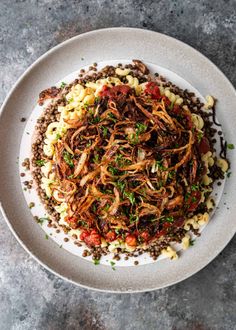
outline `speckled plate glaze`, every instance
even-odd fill
[[[124,60],[138,58],[146,62],[153,63],[181,77],[196,89],[201,95],[212,94],[218,99],[217,108],[217,115],[227,139],[231,143],[235,143],[234,131],[236,127],[236,114],[234,110],[236,102],[236,93],[229,81],[208,59],[190,47],[174,39],[158,33],[144,30],[128,28],[113,28],[94,31],[75,37],[61,44],[48,52],[36,61],[19,80],[3,104],[0,122],[0,148],[1,160],[0,175],[1,185],[0,189],[1,207],[9,226],[16,237],[26,250],[45,267],[65,279],[85,287],[104,291],[121,292],[131,292],[146,291],[161,288],[178,282],[192,275],[208,264],[226,245],[235,233],[236,227],[234,217],[236,210],[236,194],[234,189],[236,185],[235,166],[235,152],[230,152],[231,169],[232,175],[226,182],[223,195],[219,204],[219,208],[193,248],[186,250],[177,261],[164,260],[154,263],[149,263],[134,267],[116,267],[115,271],[110,267],[103,265],[95,266],[90,262],[62,249],[52,240],[45,240],[45,234],[34,221],[25,201],[22,191],[18,168],[18,161],[21,139],[25,126],[20,121],[21,116],[29,118],[37,100],[38,93],[47,87],[55,84],[70,73],[94,62],[109,62],[117,59]]]

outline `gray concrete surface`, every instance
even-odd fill
[[[210,264],[196,275],[172,287],[149,293],[118,295],[99,293],[79,288],[56,277],[37,264],[18,244],[1,216],[0,221],[0,330],[26,330],[41,329],[45,330],[64,329],[102,329],[106,330],[127,329],[162,329],[185,330],[236,329],[236,300],[235,279],[236,275],[235,260],[236,239],[232,240],[225,250]],[[94,29],[112,26],[128,26],[146,28],[161,32],[177,38],[193,46],[211,59],[228,77],[236,86],[236,17],[235,10],[236,4],[234,0],[196,1],[187,0],[179,1],[150,1],[130,0],[110,1],[94,0],[90,1],[42,0],[0,0],[0,73],[1,79],[0,102],[2,102],[12,85],[28,66],[50,48],[75,35]]]

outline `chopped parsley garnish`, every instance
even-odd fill
[[[100,155],[96,154],[93,159],[94,164],[95,163],[99,163],[99,156]]]
[[[117,181],[116,184],[116,185],[121,192],[123,193],[124,189],[125,189],[126,183],[121,181]]]
[[[94,265],[99,265],[100,264],[100,260],[98,259],[94,259]]]
[[[154,222],[158,220],[157,218],[154,218],[149,221]]]
[[[87,148],[91,146],[92,144],[90,140],[86,145]]]
[[[94,113],[94,109],[92,108],[91,107],[88,111],[88,112],[92,117]]]
[[[115,157],[115,161],[119,167],[125,166],[126,165],[130,165],[132,163],[129,159],[125,158],[124,157],[122,154],[120,154]]]
[[[103,137],[106,138],[108,133],[108,128],[104,126],[102,126],[102,129]]]
[[[101,98],[98,96],[96,97],[95,98],[95,102],[98,103],[99,102]]]
[[[80,220],[79,219],[77,223],[78,225],[79,226],[87,228],[88,226],[88,224],[84,221]]]
[[[61,138],[61,135],[58,133],[56,133],[56,138],[57,140]]]
[[[161,188],[163,185],[163,181],[161,179],[158,183],[158,187]]]
[[[115,124],[117,121],[117,120],[113,113],[109,113],[108,115],[109,119],[111,119]]]
[[[114,267],[116,263],[112,261],[110,261],[110,263],[113,271],[114,269],[115,271],[115,267]]]
[[[190,196],[190,193],[186,193],[185,197],[184,198],[186,202],[189,198]]]
[[[174,177],[175,173],[174,171],[170,171],[169,173],[168,171],[168,178],[172,179]]]
[[[235,148],[234,145],[235,144],[228,144],[227,142],[227,148],[231,150],[233,150]]]
[[[73,160],[73,155],[71,155],[68,151],[64,151],[63,156],[63,158],[68,165],[72,168],[74,167],[74,164],[72,158]]]
[[[135,144],[134,145],[138,143],[139,141],[137,133],[136,134],[132,134],[128,137],[129,139],[131,144]]]
[[[145,124],[141,123],[136,123],[136,134],[139,135],[143,133],[147,130],[147,126]]]
[[[116,176],[119,172],[120,171],[116,168],[112,166],[110,166],[109,165],[108,170],[113,176]]]
[[[46,233],[45,238],[46,239],[50,238],[49,237]]]
[[[158,169],[162,170],[166,170],[167,169],[163,166],[162,161],[163,160],[158,160],[157,159],[156,164],[158,167]]]
[[[197,185],[192,185],[191,188],[192,191],[196,191],[199,190],[199,186]]]
[[[108,203],[104,208],[103,210],[107,212],[110,207],[110,205]]]
[[[164,220],[166,222],[172,223],[174,220],[173,216],[168,216],[170,217],[165,217]]]
[[[139,135],[145,132],[147,128],[147,126],[145,124],[141,123],[136,123],[136,129],[135,134],[131,134],[129,137],[130,143],[135,145],[136,144],[139,142]]]
[[[227,175],[228,179],[230,177],[232,173],[230,172],[228,172]]]
[[[100,122],[101,120],[100,116],[95,116],[97,117],[94,117],[91,119],[91,123],[94,124],[96,124]]]
[[[41,160],[36,160],[36,164],[39,166],[44,166],[45,164],[45,160],[39,159]]]
[[[196,240],[190,240],[189,245],[192,246],[194,245],[195,241]]]
[[[64,88],[66,85],[65,81],[64,83],[63,81],[60,86],[60,88]]]
[[[129,221],[130,219],[130,224],[136,222],[138,222],[139,218],[138,216],[134,214],[130,214]]]
[[[37,224],[38,222],[41,226],[45,221],[49,221],[49,219],[45,217],[42,217],[37,219]]]
[[[135,201],[135,197],[133,192],[128,192],[126,191],[122,194],[129,199],[132,205],[134,205]]]
[[[120,163],[123,158],[123,155],[121,154],[117,155],[116,154],[115,161],[116,163]]]
[[[203,137],[203,133],[202,132],[198,132],[197,137],[198,143],[200,143]]]
[[[195,202],[197,201],[197,198],[196,197],[192,197],[192,200],[190,201]]]
[[[72,174],[66,177],[69,179],[73,179],[74,178],[74,174]]]
[[[174,106],[175,102],[175,100],[173,100],[170,105],[170,109],[172,110]]]

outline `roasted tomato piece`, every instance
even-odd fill
[[[173,107],[172,112],[176,115],[180,115],[181,113],[181,108],[177,105],[175,104]]]
[[[85,230],[81,232],[83,233],[80,234],[80,238],[83,242],[84,240],[84,239],[90,235],[89,231]]]
[[[165,96],[162,96],[162,100],[164,101],[165,105],[170,106],[171,105],[171,101],[169,100],[170,99]]]
[[[174,226],[177,227],[181,227],[184,223],[184,217],[179,217],[175,219],[174,222]]]
[[[201,154],[206,154],[209,150],[210,152],[210,147],[208,139],[205,137],[203,137],[198,145],[198,149]]]
[[[103,87],[100,93],[99,92],[100,97],[107,97],[112,99],[116,99],[118,96],[122,95],[126,95],[130,93],[131,92],[131,88],[129,86],[125,85],[118,85],[113,87],[103,86]]]
[[[80,238],[82,240],[89,246],[97,246],[101,245],[101,238],[100,234],[98,234],[96,230],[92,230],[91,232],[85,230],[81,233]]]
[[[140,236],[144,241],[148,241],[150,237],[149,233],[147,232],[149,231],[143,231],[140,235]]]
[[[200,203],[201,197],[201,192],[199,191],[192,191],[190,195],[190,197],[189,195],[186,201],[186,203],[188,207],[188,211],[192,212],[193,211],[197,209],[197,208]]]
[[[168,228],[172,227],[174,225],[170,222],[164,222],[163,224],[163,228],[167,229]]]
[[[111,88],[112,93],[119,94],[119,93],[122,94],[128,94],[131,90],[131,88],[129,86],[125,85],[117,85],[119,86],[115,86]]]
[[[193,123],[191,115],[187,113],[188,114],[184,113],[186,114],[184,115],[186,120],[187,128],[190,130],[192,130],[194,126]]]
[[[69,225],[72,229],[77,229],[78,227],[78,221],[77,217],[73,217],[74,216],[70,217],[66,217],[65,220]]]
[[[167,234],[167,229],[161,229],[163,230],[159,230],[156,235],[157,239],[158,238]]]
[[[161,96],[159,87],[158,86],[155,82],[148,82],[146,85],[146,87],[144,91],[145,93],[149,95],[154,99],[160,99]]]
[[[127,245],[132,246],[133,246],[133,247],[137,245],[137,240],[135,236],[133,235],[127,235],[125,241],[127,244]]]
[[[85,240],[84,240],[87,245],[92,246],[96,246],[101,245],[101,238],[100,234],[99,234],[94,230],[93,229],[89,236],[85,237]]]
[[[106,240],[110,242],[114,241],[116,238],[116,233],[112,231],[109,231],[106,235]]]

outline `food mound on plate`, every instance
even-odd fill
[[[191,243],[191,232],[197,234],[200,227],[208,222],[210,213],[215,205],[211,194],[214,181],[224,179],[224,173],[229,169],[224,150],[218,159],[214,147],[216,129],[212,127],[215,122],[214,99],[209,95],[204,106],[193,93],[180,89],[157,74],[151,75],[145,64],[135,59],[132,64],[124,65],[108,66],[97,72],[96,64],[86,73],[82,70],[79,78],[70,84],[62,83],[60,87],[52,87],[40,93],[39,104],[50,101],[37,123],[34,143],[32,145],[32,164],[33,174],[38,186],[38,192],[53,220],[80,244],[84,243],[96,259],[110,252],[115,252],[118,259],[121,252],[130,255],[147,251],[155,260],[161,253],[173,259],[178,257],[172,243],[179,242],[186,249]]]

